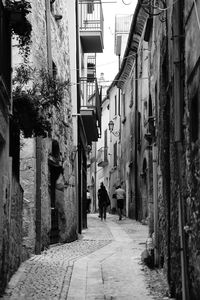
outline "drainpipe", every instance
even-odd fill
[[[95,208],[93,208],[96,213],[97,209],[97,205],[96,201],[97,197],[97,146],[95,141],[94,146],[95,158],[95,162],[94,169],[95,167],[94,174],[94,189],[93,193],[94,197],[93,202],[93,207]]]
[[[137,158],[137,146],[138,138],[138,126],[137,122],[138,118],[138,79],[137,81],[138,75],[138,55],[136,52],[135,65],[135,102],[135,160],[134,164],[135,168],[135,219],[138,220],[138,196],[137,177],[138,173]]]
[[[179,220],[180,249],[181,261],[182,292],[182,300],[190,300],[189,291],[188,277],[187,264],[187,252],[185,236],[184,228],[185,222],[184,218],[185,214],[184,205],[184,199],[182,195],[182,188],[184,184],[182,180],[182,170],[181,166],[182,154],[183,147],[182,146],[182,126],[183,106],[182,99],[184,99],[184,85],[181,72],[183,67],[183,58],[181,54],[182,53],[181,49],[184,49],[183,30],[183,15],[183,6],[184,4],[179,1],[174,5],[173,29],[174,35],[173,39],[174,51],[174,89],[176,97],[175,106],[175,140],[177,152],[177,168],[179,176],[178,202]]]
[[[154,234],[155,238],[154,247],[154,262],[155,266],[158,266],[158,260],[159,262],[158,255],[158,217],[158,200],[157,195],[158,191],[157,180],[158,180],[157,175],[157,147],[155,142],[152,147],[153,157],[153,194],[154,212]]]
[[[78,215],[78,233],[82,234],[81,233],[82,229],[82,183],[81,177],[82,171],[82,164],[81,166],[82,157],[81,152],[82,152],[81,148],[80,133],[80,119],[81,118],[77,117],[77,144],[78,152],[76,164],[77,168],[77,176],[78,174],[77,181],[76,193],[77,197]],[[76,26],[76,72],[77,92],[77,115],[81,114],[80,113],[80,86],[79,69],[80,65],[79,60],[79,9],[78,4],[79,0],[76,0],[75,6]]]
[[[35,224],[36,228],[35,229],[36,235],[35,252],[36,254],[40,254],[41,252],[41,162],[42,158],[41,156],[42,140],[41,136],[37,136],[39,137],[36,137],[36,204],[35,202],[36,208],[36,216]]]

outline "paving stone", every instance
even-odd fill
[[[117,216],[109,215],[107,220],[102,222],[97,215],[88,215],[88,229],[84,231],[77,241],[66,244],[58,244],[45,251],[40,255],[35,255],[21,265],[16,274],[12,277],[3,300],[83,300],[108,299],[131,300],[135,299],[140,300],[154,299],[148,294],[147,283],[145,287],[144,273],[140,264],[140,255],[144,247],[144,243],[147,236],[147,227],[127,218],[119,222]],[[133,281],[135,285],[133,290]]]

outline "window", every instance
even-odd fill
[[[53,78],[56,79],[57,75],[57,67],[55,63],[53,61],[52,63],[52,70]]]
[[[115,117],[117,114],[117,96],[115,94],[115,109],[114,107],[115,111]]]
[[[113,164],[115,168],[117,165],[117,142],[115,142],[113,146]]]

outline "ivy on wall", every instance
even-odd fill
[[[10,22],[11,30],[12,34],[15,35],[19,43],[19,51],[20,53],[23,57],[26,62],[27,62],[30,51],[31,39],[31,35],[32,27],[30,23],[27,19],[27,15],[31,12],[31,5],[29,1],[25,0],[6,0],[5,2],[5,6],[7,11]]]
[[[51,76],[46,70],[42,69],[40,70],[34,69],[29,66],[25,64],[23,64],[15,70],[15,75],[13,79],[13,120],[16,125],[23,133],[25,137],[28,137],[40,135],[46,136],[46,135],[51,133],[52,127],[51,117],[52,117],[52,108],[53,106],[59,110],[61,107],[62,100],[67,89],[69,85],[69,81],[63,81],[56,77]]]

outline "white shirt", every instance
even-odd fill
[[[118,188],[115,192],[117,200],[118,199],[125,199],[125,194],[126,196],[124,189],[120,188]]]

